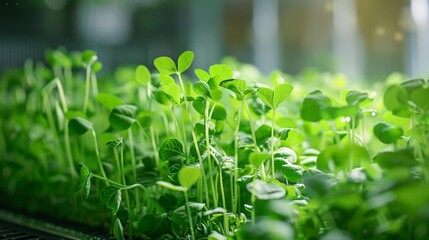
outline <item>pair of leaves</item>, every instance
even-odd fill
[[[290,84],[285,83],[287,84],[282,84],[275,86],[273,90],[268,88],[263,87],[259,88],[257,92],[259,97],[263,103],[272,109],[276,109],[281,103],[285,101],[292,91],[294,87]]]
[[[154,64],[158,71],[162,74],[170,75],[179,72],[177,73],[182,73],[188,69],[191,65],[193,61],[194,57],[194,53],[191,51],[184,51],[179,57],[177,63],[177,68],[175,62],[169,57],[164,56],[156,58],[154,61]],[[143,71],[145,70],[140,70]]]
[[[216,88],[212,89],[209,84],[203,81],[199,81],[195,83],[194,82],[193,88],[194,92],[199,95],[203,97],[213,99],[211,100],[217,101],[221,100],[221,99],[223,95],[222,91]]]

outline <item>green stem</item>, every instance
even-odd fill
[[[91,63],[87,65],[86,70],[86,76],[85,93],[84,104],[83,108],[83,112],[85,115],[88,107],[89,101],[89,99],[90,84],[91,76],[91,69],[92,63]]]
[[[232,196],[232,205],[233,213],[237,215],[238,205],[238,192],[239,194],[238,187],[239,189],[238,182],[238,158],[239,160],[238,151],[239,131],[240,126],[241,114],[243,103],[244,102],[241,102],[237,113],[236,124],[235,130],[234,133],[234,159],[235,157],[234,166],[234,196]],[[245,100],[246,99],[242,100],[245,101]]]
[[[91,73],[91,82],[92,92],[93,96],[97,96],[98,94],[98,89],[97,78],[95,73]]]
[[[135,156],[134,147],[133,132],[132,134],[131,126],[128,130],[130,152],[131,156],[131,160],[133,171],[132,169],[133,173],[134,182],[137,182],[137,168]],[[135,191],[135,198],[137,209],[141,209],[140,208],[139,194],[138,191]]]
[[[127,185],[125,177],[124,168],[124,155],[123,142],[121,143],[120,156],[120,162],[121,170],[122,183],[123,185]],[[128,216],[131,216],[131,207],[129,195],[127,190],[125,193],[125,198],[128,210]]]
[[[275,121],[275,117],[276,109],[274,108],[272,109],[272,113],[271,136],[271,142],[270,146],[271,156],[271,163],[272,179],[275,179],[275,172],[274,155],[274,135]]]
[[[195,236],[193,224],[193,220],[191,214],[190,208],[188,202],[189,204],[189,201],[187,191],[185,191],[184,194],[185,195],[186,207],[188,215],[188,219],[190,227],[192,239],[194,240],[196,239]]]
[[[77,174],[75,170],[73,162],[74,162],[72,157],[70,140],[69,135],[68,122],[67,118],[64,122],[64,137],[66,152],[67,157],[69,165],[70,171],[70,173],[73,178],[77,177]]]
[[[208,187],[206,174],[204,170],[204,165],[199,147],[198,142],[198,140],[194,131],[193,126],[192,114],[189,110],[188,101],[185,101],[185,106],[188,113],[191,129],[191,133],[195,149],[196,149],[197,156],[202,170],[202,181],[204,186],[206,199],[205,200],[207,204],[207,207],[210,208],[209,188]],[[185,95],[185,90],[182,78],[180,73],[177,73],[182,90],[182,91]],[[209,222],[209,223],[211,227],[211,222]]]
[[[248,105],[245,99],[243,101],[248,118],[250,128],[255,150],[256,152],[260,152],[257,142],[256,138],[255,131],[253,124],[253,118],[252,118],[250,110]]]
[[[209,103],[206,99],[206,105],[204,115],[205,135],[205,139],[207,154],[207,160],[209,169],[210,179],[209,178],[211,187],[214,206],[217,206],[218,197],[217,196],[217,192],[215,189],[213,177],[214,171],[213,173],[213,168],[212,164],[210,146],[209,126],[209,111],[210,105],[209,107]]]
[[[91,133],[93,138],[95,149],[95,151],[99,167],[99,169],[103,177],[107,179],[107,176],[102,165],[101,157],[100,156],[96,134],[94,129],[91,129]]]

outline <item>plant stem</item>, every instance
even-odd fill
[[[234,166],[234,194],[232,197],[232,205],[233,213],[237,215],[238,203],[238,192],[239,194],[238,187],[238,156],[238,150],[239,132],[241,116],[241,113],[244,99],[243,100],[240,104],[237,114],[235,131],[234,132],[234,159],[235,157]]]
[[[91,73],[91,82],[92,92],[93,96],[97,96],[98,94],[98,89],[97,78],[95,73]]]
[[[70,173],[72,177],[73,178],[77,177],[77,173],[76,173],[73,162],[74,162],[72,157],[70,141],[69,136],[68,121],[67,118],[64,122],[64,137],[66,152],[70,170]]]
[[[91,73],[91,69],[92,63],[86,66],[86,76],[85,93],[84,104],[83,108],[83,112],[85,115],[88,107],[89,101],[89,93]]]
[[[123,142],[121,143],[120,156],[120,162],[121,170],[122,184],[125,185],[126,185],[126,183],[124,171],[124,155]],[[131,210],[131,206],[128,191],[125,191],[125,198],[128,210],[128,216],[130,216]]]
[[[95,151],[99,167],[99,169],[103,177],[107,179],[107,177],[103,167],[102,164],[100,156],[96,134],[94,129],[91,129],[91,133],[93,138],[95,149]]]
[[[131,161],[133,170],[133,177],[135,182],[137,182],[137,168],[134,149],[134,144],[133,135],[131,127],[129,129],[128,127],[129,144],[131,157]],[[138,191],[135,191],[135,198],[137,209],[141,209],[140,208],[139,194]]]
[[[271,163],[272,179],[275,179],[275,172],[274,155],[274,135],[275,121],[275,117],[276,109],[274,108],[272,109],[272,113],[271,136],[271,142],[270,146],[271,156]]]
[[[193,224],[193,220],[191,214],[191,213],[189,205],[189,201],[187,191],[184,191],[185,199],[186,203],[185,204],[187,211],[188,215],[188,219],[190,227],[192,239],[194,240],[196,239],[195,236]]]
[[[204,115],[205,135],[205,139],[207,155],[207,160],[209,169],[210,179],[210,183],[211,187],[214,206],[217,206],[218,196],[217,198],[217,193],[215,190],[213,175],[214,174],[213,169],[211,157],[210,145],[209,126],[209,111],[210,105],[209,107],[209,103],[206,99],[206,103]]]
[[[253,124],[253,119],[251,115],[251,113],[249,107],[247,103],[244,98],[243,102],[245,107],[246,112],[247,112],[249,124],[251,130],[252,140],[253,138],[254,147],[256,152],[260,152],[257,142],[256,138],[255,131]]]
[[[204,186],[206,199],[205,200],[207,204],[207,207],[210,208],[209,189],[208,187],[206,174],[204,170],[204,165],[200,151],[197,138],[193,128],[194,124],[193,125],[192,115],[189,109],[188,103],[185,99],[185,104],[186,110],[188,113],[191,129],[191,133],[195,149],[197,154],[198,160],[201,166],[202,172],[202,181]],[[182,78],[180,73],[176,73],[179,79],[180,84],[182,88],[183,93],[186,95],[184,86]],[[211,225],[211,222],[208,223]]]

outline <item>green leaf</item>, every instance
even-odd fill
[[[220,86],[225,88],[235,93],[238,100],[242,100],[244,98],[246,89],[246,83],[244,80],[238,79],[227,79],[229,80],[225,80],[220,83]]]
[[[97,57],[96,52],[95,52],[91,50],[87,50],[83,52],[81,56],[82,58],[82,64],[83,62],[84,66],[87,66],[89,64],[91,64],[97,60]]]
[[[109,116],[109,121],[111,126],[117,130],[121,131],[123,130],[127,130],[135,121],[136,123],[136,117],[137,107],[133,105],[121,105],[116,107],[115,107],[112,111]]]
[[[292,131],[292,128],[283,128],[279,130],[278,137],[281,140],[287,140],[288,137],[290,132]]]
[[[425,83],[424,79],[420,78],[415,78],[417,79],[410,79],[403,82],[399,85],[402,87],[409,93],[410,93],[415,90],[423,87]]]
[[[428,99],[429,93],[429,88],[425,88],[421,87],[416,89],[411,92],[410,99],[412,101],[419,107],[422,109],[427,110],[429,109],[429,103]]]
[[[409,148],[405,148],[398,151],[390,152],[392,151],[381,152],[377,154],[373,157],[374,162],[378,163],[380,167],[385,169],[404,168],[408,168],[416,166],[419,164],[416,160],[415,156],[414,155],[413,149]]]
[[[100,195],[101,201],[108,209],[112,210],[112,214],[115,215],[119,209],[121,202],[122,198],[121,193],[121,189],[117,187],[113,186],[106,186],[101,190],[101,194]]]
[[[273,107],[274,91],[268,88],[262,87],[260,87],[257,91],[259,97],[263,103],[272,109],[275,107]]]
[[[385,93],[384,94],[384,104],[387,109],[391,111],[396,111],[405,108],[407,108],[408,94],[406,90],[401,86],[393,85],[386,89]]]
[[[210,98],[214,101],[220,101],[222,99],[223,93],[220,89],[214,89],[210,90]]]
[[[97,73],[97,72],[101,71],[103,66],[101,62],[97,61],[93,63],[92,68],[93,73]]]
[[[183,227],[189,227],[189,216],[188,218],[186,207],[189,207],[191,214],[193,220],[196,213],[200,212],[204,209],[205,205],[204,203],[188,202],[187,204],[180,207],[174,210],[172,214],[172,221],[177,224]]]
[[[227,116],[227,114],[226,110],[224,106],[218,103],[215,106],[212,114],[211,119],[218,120],[225,120]]]
[[[282,164],[282,169],[284,177],[286,178],[288,182],[296,183],[301,181],[302,179],[303,173],[303,169],[301,166],[290,164],[284,164],[283,166]]]
[[[162,195],[161,195],[158,200],[160,206],[166,210],[170,210],[176,207],[177,203],[177,198],[172,194],[167,193]]]
[[[301,118],[306,121],[309,121],[316,122],[322,119],[322,109],[332,106],[330,101],[321,91],[317,90],[312,92],[306,97],[304,99],[301,111]]]
[[[199,113],[202,115],[204,115],[207,102],[205,101],[207,100],[202,97],[197,97],[193,102],[192,104],[194,109]]]
[[[274,184],[270,184],[258,179],[254,181],[247,184],[247,189],[250,193],[254,192],[256,197],[259,199],[263,200],[267,200],[283,198],[284,197],[286,193],[285,189],[281,187]]]
[[[273,104],[274,108],[276,108],[283,102],[288,98],[291,93],[293,89],[293,87],[291,84],[285,83],[287,84],[280,84],[274,87],[274,93]]]
[[[169,182],[163,181],[157,181],[156,184],[158,185],[174,191],[186,192],[188,189],[184,187],[175,185]]]
[[[161,213],[163,214],[147,214],[142,217],[139,222],[139,228],[142,232],[144,234],[150,237],[156,238],[165,234],[169,233],[170,229],[171,222],[168,217],[169,216],[165,213]]]
[[[369,97],[368,93],[357,91],[352,91],[354,90],[350,91],[349,91],[346,96],[346,101],[348,104],[349,105],[358,105],[366,101]]]
[[[82,166],[80,172],[80,176],[79,181],[76,186],[76,192],[79,193],[77,192],[83,191],[83,195],[85,199],[88,198],[90,192],[91,186],[92,171],[91,173],[86,166],[82,164]]]
[[[177,72],[176,66],[174,62],[171,58],[164,56],[163,57],[159,57],[154,60],[154,64],[157,69],[161,74],[165,74],[169,75],[173,74]]]
[[[271,138],[271,132],[272,128],[269,126],[265,124],[263,124],[256,130],[255,134],[256,140],[258,145],[261,145],[265,143],[267,139]]]
[[[173,78],[169,75],[165,74],[160,74],[159,76],[159,80],[161,84],[162,85],[166,85],[175,84],[175,82]]]
[[[260,217],[262,218],[257,219],[256,224],[249,223],[242,226],[237,232],[237,240],[246,240],[250,239],[255,240],[264,240],[268,239],[275,240],[282,240],[297,239],[294,234],[294,228],[290,224],[285,221],[277,220],[274,218],[264,217]]]
[[[146,85],[151,82],[151,75],[149,70],[146,66],[142,65],[139,65],[138,67],[137,65],[135,77],[138,83],[144,86],[148,86]]]
[[[212,79],[213,78],[218,77],[218,80],[219,82],[223,80],[228,79],[233,77],[233,73],[231,68],[229,66],[222,64],[216,64],[209,67],[209,73]]]
[[[161,145],[159,149],[159,156],[161,160],[168,161],[178,160],[180,162],[185,159],[186,159],[185,153],[184,152],[182,143],[179,140],[175,139],[166,139]]]
[[[252,152],[249,156],[249,162],[255,169],[259,169],[264,161],[270,158],[270,154],[257,152]]]
[[[181,95],[181,91],[180,87],[176,84],[175,83],[173,84],[163,85],[161,88],[163,92],[172,97],[176,104],[179,104],[180,102]]]
[[[178,70],[181,74],[182,73],[188,69],[191,65],[193,61],[194,57],[194,53],[191,51],[185,51],[179,56],[178,61]]]
[[[125,240],[123,232],[123,227],[119,218],[116,218],[115,222],[114,223],[113,230],[113,234],[116,240]]]
[[[210,92],[210,87],[207,83],[202,81],[199,81],[193,84],[193,91],[197,94],[204,97],[211,97]]]
[[[357,115],[359,111],[359,109],[358,105],[354,105],[350,106],[332,107],[326,107],[322,109],[321,110],[321,115],[323,119],[328,120],[334,120],[339,117],[345,117],[350,116],[348,117],[353,117]]]
[[[108,109],[111,110],[116,107],[120,105],[124,104],[124,103],[121,98],[117,97],[117,96],[105,93],[99,93],[95,98],[97,101],[99,103]]]
[[[382,142],[387,144],[394,143],[403,135],[403,131],[402,128],[391,125],[385,122],[379,122],[374,125],[373,131],[376,137]]]
[[[216,231],[214,231],[208,236],[208,240],[227,240],[227,237],[223,235]]]
[[[268,88],[262,87],[258,89],[258,96],[262,101],[264,104],[273,109],[277,108],[281,103],[285,101],[290,94],[293,88],[294,87],[290,84],[280,84],[275,87],[274,90],[272,90]]]
[[[80,117],[71,118],[68,125],[70,133],[76,135],[82,135],[86,133],[88,131],[93,128],[92,123]]]
[[[285,160],[289,163],[293,164],[293,163],[297,162],[298,157],[297,156],[296,152],[292,149],[287,147],[279,147],[274,153],[274,157],[277,158],[281,158]]]
[[[317,169],[327,172],[338,172],[345,169],[350,169],[365,166],[370,164],[370,159],[369,154],[366,148],[356,144],[345,144],[341,145],[331,145],[326,148],[318,155],[317,160]]]
[[[183,166],[180,170],[178,174],[178,179],[181,186],[187,189],[188,189],[197,182],[201,174],[201,171],[199,167],[193,166]]]
[[[210,74],[205,71],[201,69],[195,69],[195,71],[194,71],[197,76],[199,79],[200,80],[205,82],[209,81],[210,77]]]

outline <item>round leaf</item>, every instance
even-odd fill
[[[112,127],[120,131],[128,129],[135,121],[136,123],[136,117],[137,107],[133,105],[121,105],[119,106],[114,108],[110,114],[109,116],[109,120]]]
[[[185,166],[183,167],[182,167],[178,174],[178,179],[181,186],[186,188],[187,189],[188,189],[197,182],[201,174],[201,171],[199,167],[193,166]]]
[[[378,122],[378,123],[374,125],[373,131],[377,138],[382,142],[387,144],[394,143],[403,135],[403,131],[402,128],[391,125],[385,122]]]
[[[141,84],[142,85],[146,86],[150,81],[151,83],[151,77],[149,69],[146,66],[142,65],[138,65],[136,69],[136,73],[135,75],[137,82]]]
[[[283,166],[282,164],[282,169],[284,177],[288,180],[287,181],[295,183],[302,181],[303,169],[301,166],[290,164],[284,164]]]
[[[85,134],[88,130],[92,129],[92,123],[80,117],[75,117],[70,120],[68,125],[69,127],[70,133],[76,135],[81,135]]]
[[[157,69],[161,74],[165,74],[169,75],[173,74],[177,72],[176,66],[174,62],[171,58],[163,56],[164,57],[159,57],[154,60],[154,64]]]

